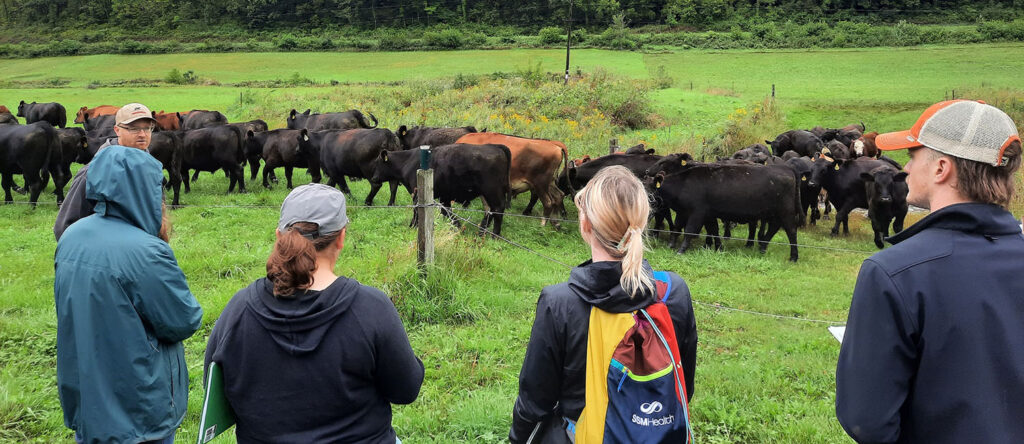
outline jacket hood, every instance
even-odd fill
[[[311,291],[297,292],[294,298],[278,298],[273,295],[273,284],[268,278],[262,278],[250,286],[250,291],[256,292],[255,296],[247,299],[248,308],[252,311],[263,328],[270,333],[277,345],[290,354],[299,355],[315,351],[336,319],[348,310],[357,294],[358,281],[339,276],[332,284],[322,291]]]
[[[930,214],[905,230],[885,240],[895,245],[926,229],[933,228],[952,230],[975,234],[996,236],[1021,234],[1020,222],[1013,217],[1008,211],[996,205],[979,203],[962,203],[948,206]]]
[[[571,292],[589,304],[611,313],[627,313],[646,307],[654,302],[653,294],[645,291],[638,292],[635,298],[631,298],[629,294],[623,289],[619,281],[622,273],[621,262],[615,261],[594,262],[589,260],[572,269],[568,283]],[[642,266],[650,273],[653,269],[645,259]]]
[[[105,149],[101,150],[91,162],[87,175],[86,190],[86,199],[95,202],[94,212],[101,215],[121,219],[137,227],[154,236],[158,235],[161,224],[162,186],[162,164],[145,151],[117,145]]]

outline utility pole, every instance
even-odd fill
[[[572,18],[573,0],[570,0],[570,4],[568,17],[567,24],[567,36],[566,57],[566,61],[564,79],[564,84],[567,85],[570,75],[570,50],[571,44]]]

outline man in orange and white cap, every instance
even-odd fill
[[[875,141],[880,150],[909,150],[910,160],[905,167],[909,189],[908,203],[933,211],[927,217],[887,240],[895,245],[864,261],[857,280],[837,366],[836,385],[836,414],[845,431],[858,442],[883,443],[1024,442],[1024,236],[1016,218],[1006,210],[1015,190],[1016,171],[1021,167],[1021,143],[1015,123],[1003,111],[979,101],[956,100],[938,103],[927,109],[910,130],[879,135]]]
[[[115,115],[115,123],[114,130],[117,138],[108,140],[98,149],[101,150],[112,145],[119,145],[144,150],[148,149],[156,122],[153,118],[150,110],[144,105],[137,103],[130,103],[119,109]],[[94,204],[86,199],[86,176],[89,165],[85,165],[76,173],[64,201],[61,206],[57,216],[53,230],[57,241],[66,228],[76,221],[92,214]]]

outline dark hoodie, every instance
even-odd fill
[[[391,426],[391,404],[409,404],[416,399],[425,374],[423,364],[414,354],[395,307],[381,291],[345,277],[340,277],[325,290],[299,292],[292,298],[278,298],[273,295],[273,284],[263,277],[236,294],[225,308],[212,330],[206,351],[205,368],[214,360],[223,366],[226,396],[237,416],[237,442],[309,443],[329,442],[394,443],[396,435]]]
[[[994,205],[967,203],[941,208],[889,240],[897,245],[873,255],[862,265],[855,288],[836,373],[836,410],[839,421],[850,436],[860,443],[1024,443],[1024,245],[1024,237],[1016,219],[1005,210]]]
[[[621,262],[587,262],[572,269],[569,281],[544,288],[538,300],[535,319],[520,376],[519,395],[514,405],[513,422],[509,437],[512,443],[526,442],[537,423],[566,417],[577,421],[585,403],[586,353],[590,311],[593,306],[612,313],[629,313],[648,306],[655,301],[652,294],[638,294],[636,298],[631,298],[620,285]],[[670,272],[672,290],[666,303],[672,319],[684,370],[687,395],[693,396],[697,340],[697,334],[691,299],[687,285],[679,275]],[[539,442],[567,442],[565,433],[550,433]],[[644,267],[650,271],[650,266],[645,260]]]

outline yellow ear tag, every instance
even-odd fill
[[[82,147],[84,148],[88,148],[88,143],[86,142],[82,142]]]
[[[687,163],[688,162],[684,159],[682,159],[681,162],[681,166],[685,166]]]
[[[837,163],[834,167],[835,171],[839,171],[840,167]]]
[[[309,139],[307,135],[304,135],[303,138],[304,141],[309,141]]]
[[[801,180],[805,182],[807,181],[807,178],[806,177],[802,177]]]
[[[656,182],[655,185],[656,188],[660,188],[661,186],[661,182]]]
[[[386,162],[388,162],[388,155],[385,153],[383,156],[383,160]]]

